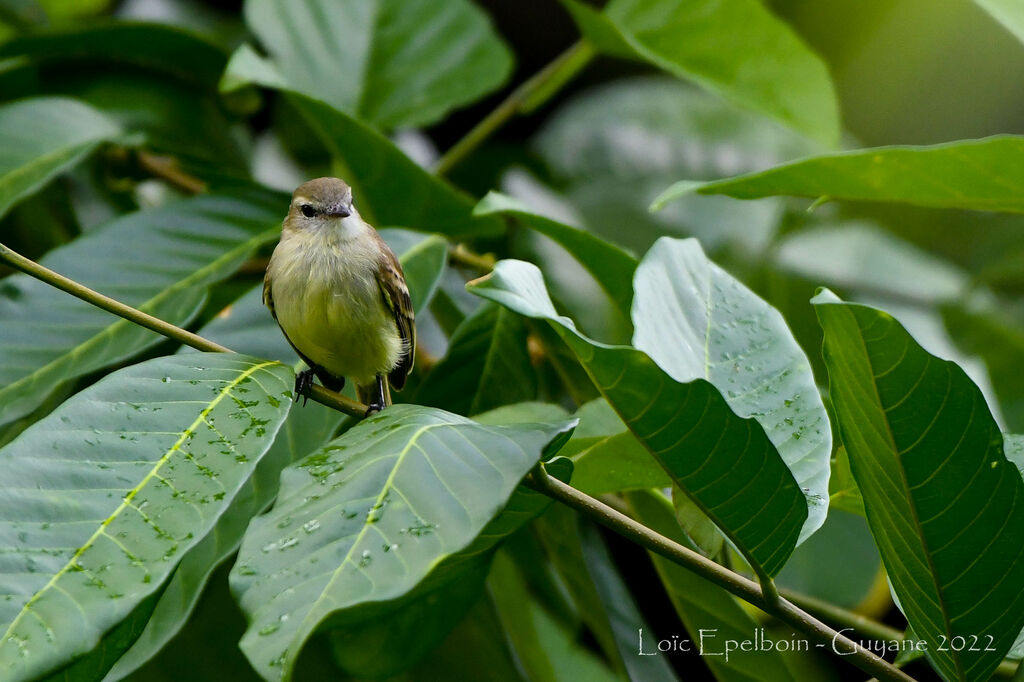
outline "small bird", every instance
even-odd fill
[[[413,366],[416,340],[413,309],[404,275],[398,259],[372,226],[364,221],[354,206],[351,188],[339,178],[327,177],[307,181],[294,191],[279,243],[272,254],[264,280],[263,299],[289,342],[309,368],[296,376],[295,393],[308,398],[314,374],[327,389],[342,391],[346,376],[355,382],[359,399],[369,406],[367,416],[391,404],[390,386],[401,390]]]

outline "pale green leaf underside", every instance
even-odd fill
[[[758,0],[613,0],[602,13],[578,0],[563,0],[586,38],[600,50],[608,54],[646,61],[676,76],[694,81],[701,86],[738,104],[766,114],[831,147],[838,142],[840,125],[837,100],[826,66],[785,23],[774,16]]]
[[[400,0],[371,0],[344,4],[330,0],[249,0],[244,4],[247,23],[267,50],[282,81],[295,90],[320,98],[334,107],[381,128],[428,125],[441,119],[449,110],[469,103],[500,86],[512,71],[512,57],[483,12],[467,0],[448,0],[443,3],[411,3]]]
[[[571,320],[556,313],[537,266],[521,261],[507,260],[499,262],[491,274],[468,285],[473,293],[495,301],[524,316],[547,321],[574,352],[593,381],[630,430],[676,482],[707,513],[753,565],[761,567],[769,575],[777,573],[793,549],[808,512],[804,495],[758,422],[735,415],[716,388],[702,378],[686,383],[676,382],[639,349],[597,343],[580,334]]]
[[[806,355],[796,341],[779,312],[706,257],[696,239],[678,240],[665,237],[658,240],[636,270],[632,318],[635,330],[632,345],[648,354],[669,375],[681,383],[704,378],[716,387],[737,415],[757,420],[800,486],[807,500],[808,516],[800,534],[801,542],[821,526],[827,513],[829,467],[832,445],[831,428]]]
[[[827,290],[813,300],[825,334],[824,354],[830,377],[830,392],[853,474],[862,495],[867,518],[893,588],[915,633],[929,642],[928,657],[946,679],[986,679],[1011,646],[1024,622],[1024,487],[1019,471],[1004,455],[1003,440],[979,390],[956,364],[931,356],[918,345],[895,319],[880,310],[842,302]],[[971,635],[984,636],[989,646],[959,651],[942,643]]]
[[[289,408],[293,373],[284,365],[233,354],[203,354],[160,358],[116,372],[66,402],[52,414],[28,429],[0,452],[0,585],[6,598],[0,600],[0,664],[7,680],[28,680],[60,668],[96,649],[104,635],[130,617],[136,608],[159,590],[185,553],[211,531],[271,443]]]
[[[231,274],[260,245],[274,239],[286,202],[279,204],[277,194],[250,192],[231,196],[203,196],[172,203],[157,209],[129,214],[48,254],[41,262],[48,267],[91,288],[175,324],[186,324],[205,299],[207,286]],[[127,358],[163,338],[28,276],[18,274],[0,281],[0,418],[0,424],[11,421],[33,410],[57,384]]]
[[[103,142],[114,139],[123,132],[118,124],[83,102],[63,97],[36,97],[0,106],[0,216],[6,213],[18,200],[39,189],[61,172],[73,166]]]
[[[548,425],[485,426],[447,412],[411,405],[395,405],[377,416],[367,419],[320,451],[284,471],[278,501],[272,511],[254,521],[246,535],[232,577],[232,587],[251,624],[240,645],[254,667],[266,680],[290,679],[294,663],[305,642],[325,620],[359,604],[396,599],[416,587],[437,563],[467,547],[508,500],[517,484],[555,437],[571,427],[571,423]]]
[[[653,204],[654,210],[677,198],[691,193],[727,195],[739,199],[752,199],[780,195],[879,202],[891,202],[938,208],[952,208],[1019,213],[1024,212],[1024,137],[1004,135],[974,140],[966,140],[929,146],[872,148],[811,157],[763,171],[710,182],[682,181],[666,190]]]
[[[1018,0],[974,0],[976,4],[981,6],[1020,40],[1024,43],[1024,5]]]

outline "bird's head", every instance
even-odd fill
[[[311,180],[299,186],[293,193],[286,225],[295,229],[320,228],[328,227],[351,216],[358,215],[353,205],[352,189],[343,180],[332,177],[323,177]]]

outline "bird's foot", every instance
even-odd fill
[[[379,412],[383,410],[384,408],[382,401],[375,401],[369,405],[364,415],[364,418],[370,416]]]
[[[295,380],[294,391],[297,401],[299,397],[303,397],[303,406],[305,406],[309,396],[313,383],[314,374],[312,370],[308,369],[297,374]]]

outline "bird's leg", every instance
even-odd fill
[[[367,417],[374,413],[379,412],[384,409],[384,387],[382,375],[376,375],[376,389],[373,395],[373,400],[368,407],[364,416]]]
[[[309,395],[313,382],[314,374],[312,369],[307,369],[298,373],[295,380],[294,391],[296,402],[299,397],[303,397],[303,407],[308,400]]]

